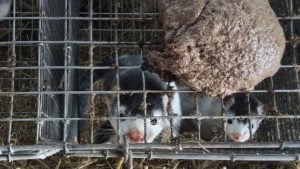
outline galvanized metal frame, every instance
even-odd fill
[[[128,144],[126,141],[123,146],[117,145],[101,145],[93,144],[94,128],[94,121],[108,119],[113,117],[96,117],[93,110],[90,117],[85,118],[69,115],[69,110],[70,96],[74,96],[80,94],[90,94],[94,95],[109,94],[117,94],[118,105],[120,105],[119,95],[123,93],[144,93],[144,103],[148,93],[176,92],[180,93],[196,93],[198,92],[181,90],[175,91],[149,91],[145,90],[145,83],[143,90],[131,91],[94,91],[93,86],[91,84],[91,91],[82,91],[70,90],[68,84],[72,75],[71,71],[90,71],[90,83],[94,84],[93,78],[93,70],[100,69],[113,69],[114,67],[105,67],[93,66],[95,63],[93,49],[97,46],[113,48],[116,60],[115,64],[118,65],[118,59],[121,53],[119,52],[120,48],[130,47],[138,49],[140,57],[145,57],[145,51],[152,42],[147,40],[145,34],[153,32],[156,36],[158,32],[164,31],[158,26],[158,12],[156,8],[157,2],[154,0],[149,5],[153,5],[153,12],[146,12],[145,7],[150,1],[140,0],[139,12],[134,10],[134,5],[130,13],[126,13],[122,7],[125,0],[110,0],[110,12],[93,11],[93,8],[96,0],[89,0],[89,8],[87,13],[88,17],[73,16],[70,9],[71,3],[67,0],[64,1],[64,16],[55,17],[49,16],[45,16],[44,5],[43,1],[39,0],[39,14],[30,17],[26,16],[16,16],[23,11],[17,11],[16,5],[23,2],[20,0],[13,0],[10,17],[5,17],[0,19],[8,20],[13,24],[9,28],[12,30],[11,41],[1,41],[0,46],[11,46],[11,51],[8,51],[12,57],[10,64],[4,67],[0,67],[0,71],[11,71],[10,84],[10,90],[6,91],[0,92],[0,96],[8,96],[10,100],[9,112],[1,112],[10,114],[5,118],[0,118],[0,122],[8,123],[7,144],[0,147],[0,161],[7,161],[26,159],[42,159],[59,152],[64,153],[68,156],[95,157],[118,157],[120,150],[128,160],[129,167],[131,167],[133,158],[166,159],[190,159],[213,160],[269,161],[299,161],[300,151],[300,141],[299,134],[292,135],[290,140],[285,140],[281,137],[282,133],[280,120],[285,119],[295,120],[300,126],[300,109],[292,114],[278,115],[268,114],[263,118],[275,120],[276,132],[277,139],[267,142],[239,143],[228,142],[226,136],[223,141],[210,143],[201,141],[200,136],[200,122],[198,129],[199,131],[198,138],[189,143],[167,144],[147,143],[149,144]],[[276,111],[278,104],[277,100],[279,96],[274,96],[281,93],[292,94],[298,93],[298,103],[294,103],[300,105],[300,101],[299,58],[300,54],[297,50],[297,44],[292,41],[292,64],[281,65],[281,69],[289,69],[295,76],[290,78],[296,80],[297,88],[279,89],[274,89],[274,78],[269,78],[271,93],[269,89],[262,89],[251,91],[251,93],[268,93],[272,98],[272,106]],[[12,145],[12,125],[19,122],[36,122],[36,127],[35,144],[29,145]],[[36,118],[15,118],[14,114],[19,112],[14,110],[14,98],[20,96],[29,96],[32,95],[38,96],[37,103]],[[70,122],[84,121],[83,120],[89,121],[91,129],[90,138],[90,144],[81,145],[72,143],[68,140],[69,128]],[[38,70],[37,83],[37,91],[15,91],[15,71],[20,70]],[[48,95],[64,95],[64,107],[62,117],[43,117],[42,114],[47,103],[43,97]],[[37,46],[38,50],[37,62],[37,66],[16,66],[20,61],[16,60],[16,48],[20,46]],[[50,44],[59,44],[64,46],[64,65],[45,65],[44,63],[46,46]],[[55,70],[63,71],[64,91],[52,90],[43,90],[45,72]],[[62,140],[47,140],[47,142],[41,140],[42,129],[46,121],[63,122]],[[60,41],[44,39],[44,24],[49,21],[64,21],[64,40]],[[38,30],[38,39],[18,40],[16,33],[22,30],[16,27],[16,21],[25,20],[38,21],[38,27],[31,27],[33,31]],[[88,66],[76,65],[70,63],[70,58],[77,56],[71,54],[73,49],[72,45],[81,45],[89,47],[89,62]],[[71,31],[72,21],[76,22],[83,21],[88,21],[88,29],[81,29],[88,32],[88,40],[80,40],[69,37]],[[294,0],[289,0],[289,8],[291,11],[292,16],[282,16],[278,17],[279,21],[288,21],[290,29],[291,39],[297,36],[294,29],[295,23],[300,21],[300,16],[294,15],[293,6]],[[121,27],[101,28],[97,30],[93,28],[93,21],[108,21],[121,23]],[[136,41],[119,41],[120,32],[122,40],[124,32],[132,32],[133,39],[136,39],[135,32],[139,32],[139,40],[144,43],[141,47]],[[101,38],[101,31],[110,31],[112,36],[111,41],[99,40],[93,38],[93,31],[99,31]],[[182,119],[196,119],[200,120],[207,119],[228,119],[222,115],[218,116],[183,116]],[[148,28],[143,24],[137,29],[134,21],[154,22],[154,27]],[[124,28],[123,21],[132,21],[132,29],[128,28]],[[290,131],[299,129],[299,126],[288,126]],[[126,66],[119,69],[125,69],[138,68],[137,66]],[[94,18],[93,15],[101,15],[106,16]],[[118,82],[119,74],[117,70],[116,77]],[[131,0],[132,5],[135,4],[135,0]],[[5,77],[0,77],[0,80],[5,80]],[[171,120],[172,116],[166,117]],[[127,120],[131,117],[125,117]],[[101,3],[99,5],[101,9]]]

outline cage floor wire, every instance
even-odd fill
[[[102,82],[92,83],[91,91],[79,91],[80,79],[89,71],[93,77],[93,70],[99,70],[110,67],[96,66],[103,61],[128,55],[135,55],[146,58],[148,49],[161,45],[164,34],[159,18],[156,0],[115,0],[103,1],[91,0],[87,1],[35,0],[12,0],[11,10],[8,16],[0,19],[0,136],[0,161],[7,161],[27,159],[42,159],[59,152],[69,156],[92,157],[116,157],[123,154],[132,164],[132,159],[139,158],[164,159],[190,159],[248,161],[277,161],[281,160],[290,161],[299,160],[300,136],[299,137],[300,125],[299,121],[300,99],[299,65],[300,61],[299,47],[300,23],[300,3],[296,0],[269,0],[284,31],[287,42],[281,68],[273,77],[266,79],[258,85],[252,93],[267,106],[267,113],[260,127],[253,137],[251,141],[243,143],[231,142],[226,136],[223,126],[212,131],[212,138],[209,142],[202,140],[198,131],[180,133],[180,142],[172,142],[169,131],[165,131],[167,139],[163,143],[157,142],[146,144],[126,144],[122,146],[115,144],[93,144],[98,131],[108,117],[107,109],[104,96],[114,92],[104,91]],[[79,110],[79,96],[93,94],[93,98],[88,106],[89,112],[86,117],[81,117]],[[201,116],[202,121],[215,118],[218,123],[225,117],[221,116]],[[193,99],[192,91],[178,90]],[[139,66],[127,66],[120,69],[135,68]],[[85,125],[84,131],[80,128]],[[201,119],[197,116],[192,118]]]

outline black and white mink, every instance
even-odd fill
[[[167,94],[157,93],[149,93],[147,96],[147,119],[146,121],[147,129],[146,133],[144,130],[144,124],[143,93],[126,94],[120,94],[120,102],[119,113],[120,117],[137,117],[134,119],[124,119],[120,120],[120,141],[123,142],[123,136],[127,137],[130,143],[143,143],[145,133],[147,142],[152,142],[165,129],[170,128],[170,121],[165,118],[160,118],[157,116],[168,116],[167,110],[168,98]],[[166,90],[168,84],[160,80],[159,75],[137,68],[135,69],[120,69],[119,76],[120,91],[143,90],[142,73],[145,75],[145,86],[146,90]],[[255,134],[263,118],[252,118],[249,123],[249,119],[229,118],[226,122],[226,132],[229,138],[236,142],[244,142],[250,139],[250,133],[249,126],[253,135]],[[248,115],[248,102],[246,94],[239,93],[224,97],[224,116],[231,117]],[[185,93],[175,93],[171,106],[177,116],[186,115],[195,115],[193,96]],[[108,121],[104,122],[100,128],[98,133],[95,138],[95,143],[117,143],[117,120],[112,118]],[[222,100],[207,96],[203,96],[198,99],[199,111],[206,116],[214,116],[221,115],[222,107]],[[110,70],[99,69],[94,71],[94,82],[101,79],[104,85],[104,90],[112,90],[116,89],[116,80],[115,75],[116,71],[112,69]],[[213,127],[223,127],[222,120],[212,120],[206,119],[201,121],[201,138],[208,141]],[[197,127],[189,120],[180,120],[180,116],[173,119],[173,138],[179,135],[181,123],[183,131],[193,131]],[[251,115],[260,116],[264,114],[264,106],[257,98],[250,94],[249,98]],[[142,61],[140,56],[130,55],[119,57],[119,66],[141,66]],[[117,106],[117,99],[115,94],[106,94],[105,97],[110,117],[118,117]],[[80,95],[80,111],[82,117],[87,113],[90,99],[90,95]],[[85,91],[90,91],[90,74],[88,73],[82,80],[80,90]],[[178,86],[174,81],[170,84],[174,90],[186,88],[182,86]],[[114,60],[111,60],[98,66],[110,66],[114,64]]]
[[[224,112],[224,116],[228,117],[245,116],[261,116],[265,114],[264,105],[252,94],[249,95],[249,104],[248,99],[246,94],[241,93],[237,93],[231,95],[224,98],[223,103]],[[226,129],[227,136],[232,140],[236,142],[244,142],[250,139],[250,127],[252,135],[256,132],[260,125],[263,119],[264,118],[257,118],[228,118],[225,125]],[[221,115],[221,111],[222,105],[221,99],[217,99],[207,96],[202,96],[199,100],[199,111],[204,115],[213,116],[217,115]],[[209,138],[209,132],[207,132],[207,129],[212,128],[216,126],[220,127],[224,124],[219,120],[202,120],[203,131],[205,131],[200,133],[202,134],[205,140],[205,137]],[[250,103],[250,113],[248,113],[249,105]],[[250,119],[250,124],[248,123]]]
[[[151,142],[165,129],[171,127],[170,121],[162,116],[168,116],[168,107],[169,97],[163,93],[148,93],[146,100],[146,108],[147,112],[146,117],[146,131],[144,131],[144,106],[145,108],[143,93],[127,93],[125,94],[120,94],[119,100],[120,102],[119,110],[117,104],[117,94],[105,94],[105,98],[108,110],[109,117],[136,117],[133,119],[123,119],[119,120],[119,125],[120,141],[122,144],[124,136],[131,143],[138,143]],[[140,68],[128,69],[119,68],[119,83],[120,91],[126,91],[143,90],[143,79],[142,75],[144,72],[145,86],[145,90],[149,91],[153,90],[158,91],[162,91],[167,89],[168,85],[166,82],[161,81],[157,74],[141,70]],[[117,120],[114,118],[109,118],[109,121],[104,122],[95,138],[95,143],[118,143],[116,135],[117,131]],[[117,86],[116,71],[112,69],[98,69],[94,71],[94,82],[101,79],[103,83],[103,87],[105,91],[116,90]],[[131,55],[127,55],[119,58],[119,66],[140,66],[142,62],[141,56]],[[81,116],[85,116],[89,108],[90,95],[84,94],[80,96],[80,112]],[[176,92],[171,103],[174,115],[181,116],[180,100],[179,96]],[[91,89],[90,82],[90,75],[88,72],[83,78],[81,82],[80,89],[82,91],[88,91]],[[173,120],[173,137],[177,137],[179,134],[181,119],[176,117]],[[113,59],[97,66],[111,66],[116,63]],[[169,84],[175,91],[177,88],[176,83],[173,82]],[[145,136],[147,140],[143,140]]]

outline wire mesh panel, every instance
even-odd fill
[[[69,40],[76,40],[77,38],[78,26],[77,21],[61,19],[58,20],[54,19],[49,19],[40,21],[40,26],[43,33],[40,34],[40,55],[39,66],[45,67],[40,72],[40,83],[43,91],[63,91],[76,90],[78,81],[76,81],[77,71],[73,69],[68,69],[67,66],[73,66],[77,64],[77,44],[71,44],[66,42]],[[78,104],[75,96],[63,93],[61,94],[41,94],[38,117],[43,118],[58,118],[77,117],[77,108],[68,103]],[[48,141],[61,140],[76,141],[77,133],[77,122],[70,122],[68,119],[63,121],[59,120],[57,121],[49,121],[41,123],[41,132],[40,130],[41,139],[50,140]],[[70,17],[78,15],[78,1],[41,1],[41,12],[43,17],[53,18],[58,17]],[[56,41],[57,43],[50,42],[44,44],[43,41]],[[51,68],[51,66],[57,66],[57,68]]]
[[[281,68],[274,76],[266,79],[254,88],[256,89],[246,94],[249,103],[250,95],[256,96],[265,106],[266,113],[257,131],[251,134],[249,141],[241,143],[234,142],[227,136],[226,125],[231,122],[224,114],[224,100],[218,99],[213,100],[214,106],[209,110],[216,113],[207,114],[203,113],[203,105],[200,101],[204,96],[183,86],[172,88],[172,84],[161,83],[165,85],[154,88],[149,87],[147,80],[150,76],[159,81],[159,77],[140,69],[142,62],[147,56],[148,50],[158,50],[163,48],[164,34],[155,0],[90,0],[86,1],[56,0],[12,0],[8,17],[0,17],[0,130],[0,160],[12,160],[44,158],[58,152],[64,153],[69,156],[92,157],[116,157],[123,154],[131,166],[133,158],[229,160],[262,160],[266,161],[279,160],[299,160],[300,136],[300,124],[299,117],[300,93],[299,70],[300,58],[299,49],[300,19],[299,15],[300,5],[297,0],[269,0],[284,31],[287,41]],[[162,128],[158,136],[148,141],[149,133],[143,134],[139,140],[146,140],[139,144],[132,144],[122,134],[127,126],[121,126],[126,119],[144,121],[140,126],[144,131],[150,130],[152,126],[167,124],[171,127]],[[159,117],[148,116],[149,106],[147,99],[157,95],[163,96],[160,101],[168,100],[166,106],[178,96],[181,100],[182,115],[176,116],[171,109],[166,109],[167,114]],[[140,115],[126,117],[122,111],[127,111],[122,105],[135,96],[141,100],[129,104],[133,105],[141,101]],[[124,69],[141,72],[133,79],[127,79],[129,84],[136,81],[138,88],[123,86]],[[178,119],[183,119],[181,130],[174,125]],[[258,117],[245,117],[235,116],[236,119],[246,118],[250,121]],[[107,80],[99,80],[103,73]],[[181,132],[177,139],[176,131]],[[128,64],[128,59],[135,63]]]

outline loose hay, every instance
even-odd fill
[[[204,169],[259,169],[300,169],[300,162],[239,162],[217,161],[211,161],[189,160],[134,160],[134,168],[163,169],[195,169],[199,168]],[[118,159],[112,159],[104,160],[106,159],[86,158],[68,158],[57,156],[47,158],[46,160],[38,160],[16,161],[10,164],[10,163],[0,162],[0,168],[7,169],[15,168],[26,169],[52,168],[59,169],[92,169],[96,168],[107,169],[113,169],[118,167]],[[126,165],[122,163],[120,169],[124,168],[125,169]]]

